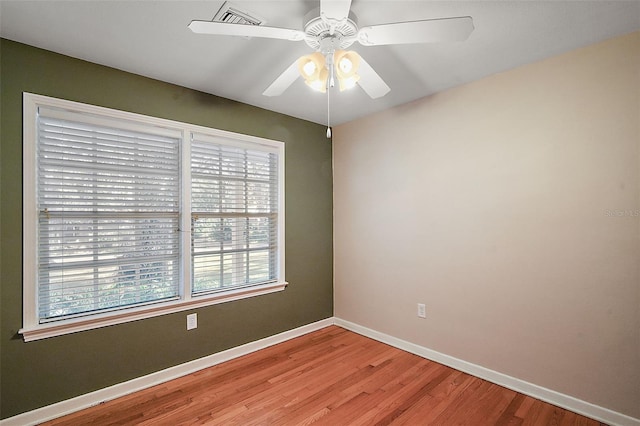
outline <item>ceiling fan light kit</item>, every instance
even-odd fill
[[[346,50],[356,41],[363,46],[461,41],[466,40],[474,29],[472,17],[468,16],[382,24],[358,28],[356,16],[350,10],[352,0],[320,0],[320,7],[309,12],[305,18],[304,30],[241,24],[237,23],[193,20],[188,26],[194,33],[216,35],[269,38],[293,41],[304,41],[315,52],[295,60],[263,93],[266,96],[279,96],[301,75],[304,79],[306,84],[315,90],[328,94],[327,88],[333,87],[337,78],[341,91],[359,85],[373,100],[386,95],[391,89],[368,63],[356,52]]]
[[[360,60],[359,56],[356,52],[339,50],[339,51],[329,53],[325,56],[319,52],[304,56],[298,59],[298,70],[308,86],[317,91],[325,93],[328,86],[333,88],[332,79],[337,78],[340,91],[346,90],[354,87],[361,77],[357,73]]]

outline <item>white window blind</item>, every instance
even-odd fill
[[[23,93],[23,324],[21,331],[25,342],[172,313],[284,290],[286,286],[284,252],[284,143],[195,125],[32,94]]]
[[[191,246],[193,294],[209,293],[234,288],[257,285],[276,281],[278,277],[278,155],[271,149],[260,150],[226,145],[224,139],[195,134],[191,144],[191,196],[192,230]]]
[[[37,237],[38,241],[37,310],[40,323],[178,298],[180,275],[179,223],[180,183],[179,139],[158,131],[152,126],[137,125],[134,130],[128,122],[113,120],[103,123],[94,118],[41,107],[37,119],[37,162],[36,166],[38,222]]]

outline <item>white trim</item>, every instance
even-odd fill
[[[125,309],[118,311],[66,320],[58,323],[41,324],[31,328],[24,328],[18,331],[27,343],[28,342],[83,331],[119,324],[197,308],[276,292],[284,290],[289,283],[283,282],[250,287],[246,287],[205,296],[190,298],[185,300],[154,304],[137,308]]]
[[[640,420],[578,399],[507,375],[415,344],[400,339],[339,318],[334,318],[334,324],[351,331],[447,366],[532,397],[613,426],[640,426]]]
[[[282,247],[282,249],[278,249],[277,256],[278,254],[277,265],[277,276],[286,279],[285,262],[285,228],[286,224],[285,220],[285,179],[285,147],[283,143],[279,145],[278,156],[278,199],[279,201],[277,229],[277,241],[278,247]]]
[[[24,285],[24,283],[35,283],[38,259],[37,245],[33,243],[37,240],[36,226],[26,226],[26,224],[37,224],[36,180],[36,143],[24,143],[24,141],[36,141],[36,121],[38,105],[34,102],[33,98],[23,95],[23,183],[22,187],[23,193],[23,222],[22,235],[23,283],[22,287],[23,293],[23,327],[34,324],[37,316],[36,297],[36,285]],[[31,244],[25,244],[28,240]]]
[[[239,357],[286,341],[335,324],[333,318],[328,318],[314,323],[309,324],[233,348],[179,365],[86,394],[5,419],[0,421],[0,426],[19,426],[34,425],[85,409],[110,400],[157,385]]]
[[[180,219],[180,232],[181,234],[180,245],[181,254],[185,250],[190,250],[191,238],[191,227],[192,215],[185,212],[191,212],[191,144],[193,137],[193,133],[183,128],[182,137],[182,141],[188,141],[188,143],[182,143],[180,154],[181,168],[182,172],[181,175],[180,190],[182,213]],[[180,295],[185,302],[189,302],[192,298],[191,289],[192,274],[191,261],[190,257],[181,255],[180,263],[181,271]]]

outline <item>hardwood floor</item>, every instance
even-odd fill
[[[335,326],[323,329],[201,371],[46,423],[46,425],[183,425],[200,424],[225,425],[400,425],[602,425],[595,421],[362,336]]]

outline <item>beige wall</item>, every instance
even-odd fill
[[[635,33],[506,72],[347,124],[334,128],[335,276],[335,316],[390,335],[632,417],[640,418],[640,71],[640,33]],[[415,313],[418,301],[427,305],[427,319],[419,319]]]

